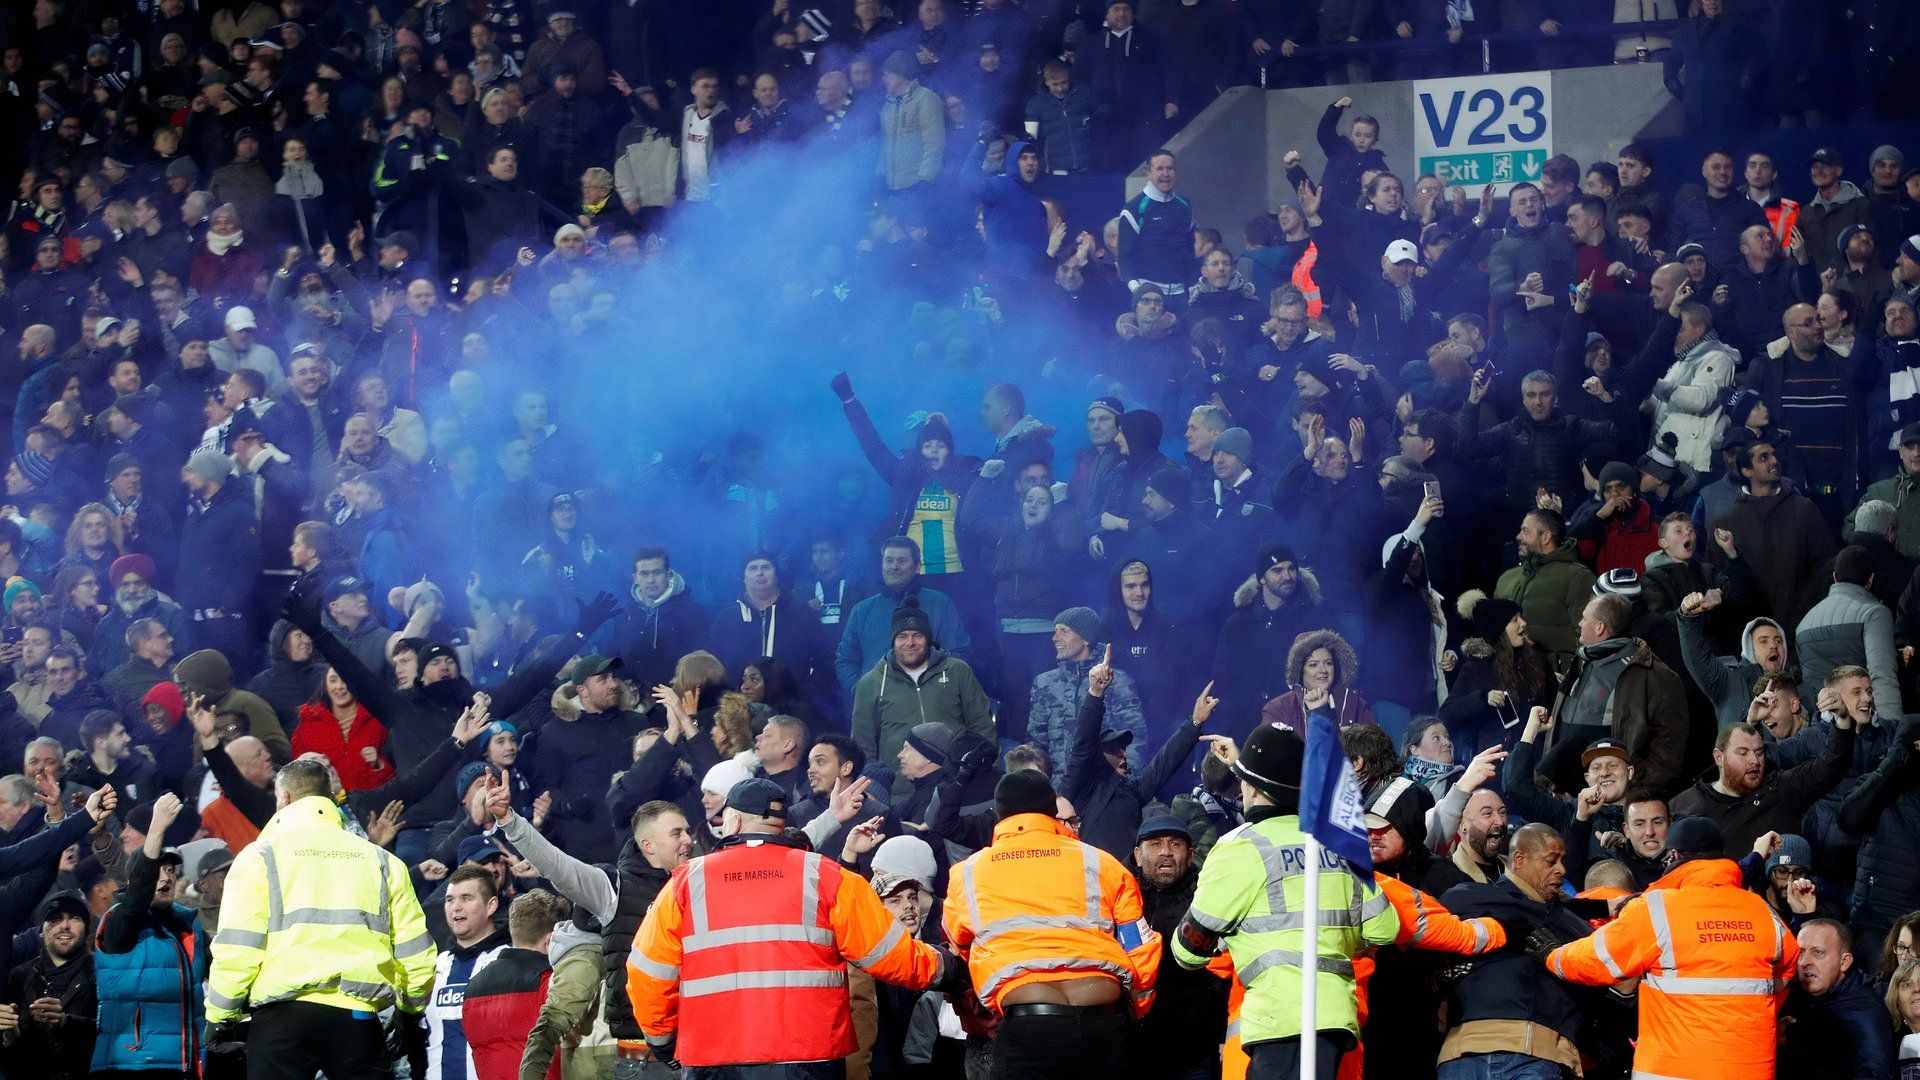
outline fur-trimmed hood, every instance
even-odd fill
[[[1250,606],[1258,598],[1260,591],[1259,575],[1249,575],[1236,589],[1233,596],[1233,603],[1236,608],[1244,608]],[[1316,604],[1321,603],[1321,587],[1317,577],[1311,569],[1300,566],[1299,571],[1302,584],[1311,603]]]
[[[578,721],[583,712],[578,696],[578,685],[570,681],[562,684],[553,691],[549,704],[555,719],[564,722]],[[640,692],[631,682],[620,680],[619,709],[634,712],[642,711]]]
[[[1359,667],[1357,655],[1351,645],[1333,630],[1317,630],[1302,634],[1295,640],[1289,651],[1287,661],[1287,676],[1289,686],[1296,687],[1303,685],[1304,666],[1311,654],[1318,649],[1326,648],[1332,652],[1336,667],[1334,688],[1356,685]]]

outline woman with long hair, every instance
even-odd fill
[[[57,616],[62,630],[71,635],[85,651],[92,650],[95,629],[107,610],[100,597],[102,574],[87,565],[69,565],[59,571],[47,599],[48,608]]]
[[[61,568],[82,565],[92,568],[102,580],[106,579],[113,561],[126,553],[124,528],[120,519],[102,503],[92,502],[81,507],[75,514],[67,530]]]
[[[1481,750],[1496,744],[1510,748],[1518,738],[1530,709],[1536,705],[1551,705],[1555,687],[1552,670],[1546,655],[1530,638],[1519,604],[1472,589],[1460,596],[1455,608],[1473,627],[1475,636],[1462,644],[1452,687],[1438,714],[1453,740],[1455,759],[1473,757]]]
[[[300,711],[300,721],[291,738],[294,757],[311,752],[324,756],[339,776],[344,790],[351,792],[375,788],[393,779],[397,772],[382,750],[387,739],[387,730],[355,697],[331,666],[326,671],[321,688]]]

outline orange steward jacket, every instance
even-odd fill
[[[1621,909],[1614,920],[1590,936],[1555,949],[1546,959],[1549,970],[1572,983],[1600,986],[1641,975],[1638,997],[1639,1035],[1633,1066],[1635,1076],[1688,1077],[1697,1080],[1739,1080],[1773,1076],[1778,1006],[1784,1001],[1797,965],[1798,943],[1761,897],[1744,889],[1739,865],[1723,858],[1685,861]]]
[[[1147,923],[1137,880],[1111,855],[1075,838],[1065,825],[1046,814],[1017,814],[996,824],[991,845],[973,855],[951,875],[943,922],[950,943],[968,963],[975,991],[983,1004],[998,1013],[1006,993],[1024,984],[1103,976],[1114,978],[1129,993],[1136,1016],[1144,1016],[1150,1007],[1162,953],[1161,937]]]

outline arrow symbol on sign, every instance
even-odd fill
[[[1540,160],[1531,153],[1524,157],[1521,167],[1523,175],[1530,179],[1536,178],[1540,175],[1541,165]]]

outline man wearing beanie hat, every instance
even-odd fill
[[[881,148],[878,169],[881,180],[889,191],[901,192],[933,183],[939,176],[944,153],[945,116],[939,96],[920,84],[921,65],[913,54],[898,49],[886,57],[880,74],[887,95],[880,109]]]
[[[1102,1076],[1126,1074],[1125,1035],[1129,1015],[1143,1018],[1153,1005],[1162,952],[1161,938],[1148,924],[1139,885],[1116,858],[1079,839],[1056,815],[1056,793],[1042,774],[1016,769],[1000,779],[993,795],[999,819],[991,843],[952,871],[942,925],[953,948],[967,961],[978,1000],[1000,1018],[993,1047],[995,1077],[1061,1076],[1082,1069]]]
[[[1217,532],[1204,516],[1209,512],[1193,501],[1193,483],[1190,474],[1168,464],[1149,477],[1141,504],[1145,511],[1129,520],[1124,553],[1115,551],[1119,564],[1138,559],[1161,569],[1159,601],[1168,616],[1184,624],[1216,622],[1220,598],[1226,594],[1228,583],[1221,571],[1222,556],[1234,546],[1245,550],[1240,559],[1251,553],[1253,543],[1245,534],[1272,514],[1236,517]],[[1231,534],[1232,544],[1222,539]]]
[[[231,484],[232,462],[214,450],[194,453],[181,473],[191,497],[180,535],[180,564],[174,580],[177,599],[195,625],[197,644],[222,651],[241,674],[249,672],[253,641],[247,627],[250,600],[262,563],[259,524],[251,494],[243,484]]]
[[[1249,824],[1223,837],[1207,857],[1188,914],[1173,938],[1172,956],[1183,968],[1202,969],[1221,951],[1229,952],[1246,995],[1241,1010],[1241,1041],[1251,1059],[1250,1076],[1288,1075],[1282,1062],[1298,1062],[1301,987],[1316,993],[1320,1076],[1328,1076],[1342,1055],[1358,1043],[1359,1025],[1351,959],[1368,947],[1392,943],[1400,933],[1400,919],[1386,897],[1372,883],[1361,883],[1338,856],[1322,851],[1318,898],[1305,896],[1304,859],[1273,856],[1304,851],[1307,839],[1297,815],[1306,744],[1290,730],[1264,724],[1254,731],[1232,769],[1239,779]],[[1300,966],[1301,932],[1277,918],[1311,903],[1323,910],[1348,910],[1356,917],[1321,926],[1316,947],[1321,968],[1317,979],[1305,980]]]
[[[864,673],[882,661],[902,627],[903,614],[910,607],[928,641],[963,661],[971,655],[972,641],[952,600],[946,593],[926,586],[922,577],[919,544],[906,536],[896,536],[882,542],[880,549],[880,592],[859,601],[844,613],[834,668],[843,688],[852,693]]]
[[[1599,576],[1619,568],[1633,573],[1644,567],[1647,558],[1659,549],[1658,528],[1651,503],[1641,495],[1641,474],[1633,465],[1613,460],[1599,470],[1599,491],[1576,509],[1568,525],[1568,533],[1578,544],[1579,555]]]
[[[1101,636],[1100,619],[1091,608],[1074,606],[1059,613],[1054,620],[1053,644],[1056,665],[1037,676],[1032,684],[1027,738],[1045,751],[1053,766],[1055,784],[1064,784],[1074,745],[1076,721],[1091,690],[1090,674],[1102,657],[1094,649]],[[1112,685],[1106,692],[1105,727],[1130,733],[1133,741],[1126,754],[1130,768],[1136,772],[1145,765],[1146,725],[1133,679],[1125,671],[1115,671]]]
[[[931,623],[915,596],[908,596],[892,617],[892,648],[855,683],[850,735],[871,762],[898,760],[910,742],[909,733],[923,727],[941,727],[948,733],[944,748],[950,753],[954,738],[967,731],[991,742],[996,736],[988,698],[969,664],[934,646]],[[915,784],[904,768],[896,776],[892,791],[894,805],[904,811],[904,802],[915,792]]]
[[[1074,453],[1074,466],[1068,481],[1069,496],[1082,514],[1088,513],[1094,504],[1098,488],[1103,488],[1109,471],[1117,467],[1121,457],[1116,445],[1119,418],[1124,414],[1124,406],[1117,397],[1103,396],[1091,401],[1084,412],[1088,444]]]
[[[1633,1061],[1634,1073],[1659,1076],[1740,1077],[1773,1075],[1778,1037],[1778,1012],[1798,968],[1799,944],[1761,897],[1745,888],[1740,866],[1725,855],[1727,840],[1710,820],[1682,817],[1668,831],[1669,871],[1591,936],[1557,947],[1544,958],[1549,972],[1576,985],[1603,987],[1641,976],[1638,997],[1640,1025]]]
[[[1284,658],[1300,634],[1326,626],[1325,617],[1314,593],[1317,587],[1291,546],[1277,543],[1264,548],[1255,559],[1251,576],[1232,595],[1237,610],[1225,620],[1213,665],[1214,692],[1223,702],[1226,731],[1246,731],[1254,722],[1262,706],[1288,691]]]
[[[748,778],[725,794],[721,841],[707,854],[678,867],[646,913],[627,956],[626,981],[635,1019],[657,1061],[688,1066],[690,1076],[805,1075],[816,1069],[771,1067],[843,1059],[858,1050],[846,980],[848,963],[880,981],[912,990],[964,991],[965,969],[952,957],[907,934],[864,879],[788,836],[786,794],[769,780]],[[774,932],[789,929],[786,912],[802,912],[805,938]]]

